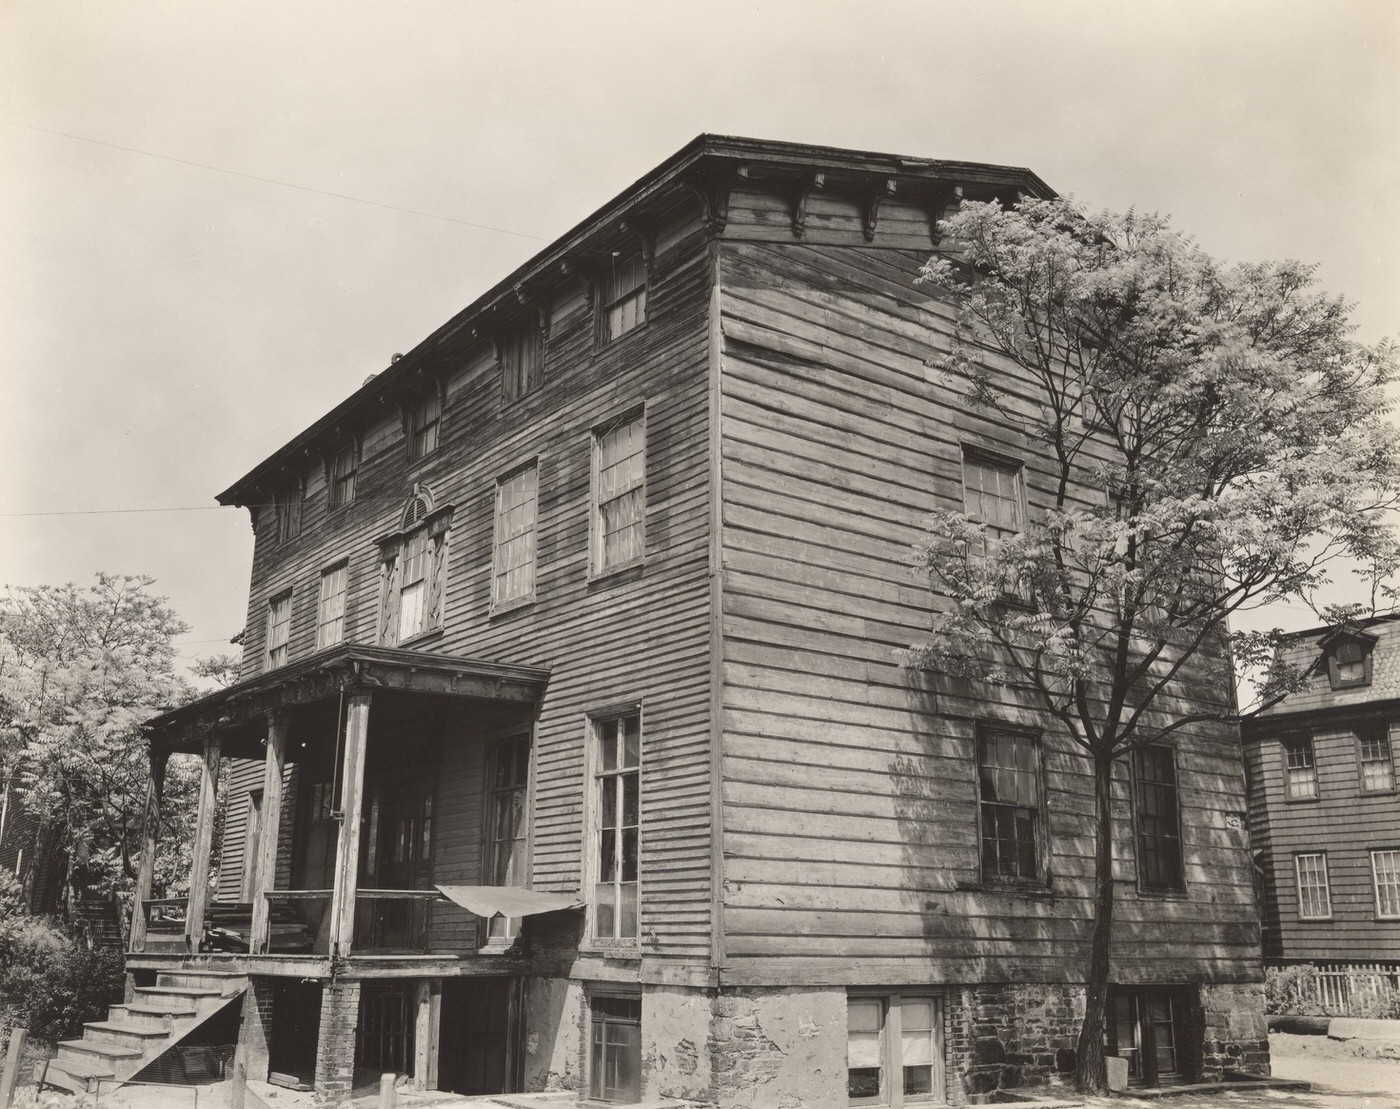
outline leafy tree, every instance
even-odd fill
[[[1084,760],[1094,783],[1094,914],[1076,1080],[1081,1091],[1104,1090],[1103,1038],[1114,905],[1110,835],[1113,765],[1130,751],[1254,712],[1301,685],[1302,669],[1276,661],[1279,632],[1230,634],[1228,619],[1242,610],[1314,594],[1339,562],[1363,566],[1379,582],[1397,563],[1396,541],[1384,519],[1400,475],[1396,433],[1384,417],[1395,352],[1386,344],[1369,349],[1349,341],[1345,303],[1312,290],[1312,269],[1290,262],[1226,266],[1153,216],[1081,213],[1065,201],[1026,201],[1013,207],[968,203],[941,228],[955,252],[929,260],[921,278],[948,297],[959,311],[955,341],[935,364],[974,406],[995,410],[1040,446],[1029,462],[1031,517],[1019,534],[998,533],[963,512],[936,511],[915,556],[940,600],[930,637],[908,653],[911,665],[1020,690]],[[1232,694],[1232,662],[1261,668],[1254,704],[1243,711]]]
[[[173,638],[187,630],[165,600],[151,593],[152,578],[98,574],[94,584],[9,588],[0,602],[0,755],[7,778],[14,774],[24,806],[58,834],[59,846],[68,861],[70,883],[106,891],[128,888],[134,876],[149,769],[147,746],[141,731],[142,721],[192,696],[189,684],[175,671]],[[166,775],[160,854],[156,863],[156,884],[169,893],[181,888],[188,871],[198,772],[195,760],[173,757]]]

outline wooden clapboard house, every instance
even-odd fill
[[[1315,964],[1338,971],[1320,978],[1321,1000],[1332,1010],[1346,1012],[1352,991],[1387,981],[1392,988],[1400,987],[1400,794],[1397,790],[1396,746],[1400,743],[1400,618],[1391,615],[1339,628],[1320,628],[1296,633],[1286,648],[1290,661],[1309,670],[1308,684],[1244,726],[1250,821],[1262,889],[1264,955],[1270,965]]]
[[[936,220],[959,200],[1051,195],[1029,170],[702,135],[471,304],[219,496],[250,511],[257,534],[242,682],[151,722],[153,765],[180,751],[206,760],[203,810],[189,902],[156,899],[144,868],[129,963],[140,990],[202,985],[219,997],[243,996],[239,1056],[251,1076],[310,1082],[324,1099],[342,1096],[355,1072],[403,1071],[425,1086],[471,1093],[566,1088],[602,1102],[677,1095],[724,1104],[955,1101],[1051,1077],[1069,1062],[1088,935],[1090,782],[1045,721],[1011,701],[902,669],[897,654],[927,631],[933,599],[908,562],[926,512],[977,490],[1019,521],[1036,515],[1042,447],[1006,421],[966,409],[925,364],[950,338],[953,315],[914,279],[937,242]],[[1219,1072],[1220,997],[1258,1008],[1259,944],[1247,843],[1229,818],[1244,802],[1237,734],[1200,728],[1122,788],[1115,1046],[1147,1081]],[[219,761],[234,760],[219,874],[208,868]],[[1132,814],[1150,801],[1157,834],[1134,838]]]

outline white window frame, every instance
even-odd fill
[[[645,407],[639,407],[595,427],[591,434],[590,556],[590,575],[595,578],[609,575],[644,563],[646,554],[647,474],[647,423]],[[624,489],[616,490],[604,501],[602,486],[602,455],[606,438],[634,424],[638,427],[641,441],[637,454],[640,458],[639,474]],[[606,562],[606,537],[603,528],[604,508],[640,491],[635,523],[640,529],[639,551],[634,555],[614,562]]]
[[[1362,794],[1390,794],[1396,791],[1396,773],[1394,757],[1395,744],[1390,728],[1384,725],[1376,725],[1370,728],[1357,730],[1359,787]],[[1381,785],[1368,785],[1367,774],[1369,768],[1381,768],[1381,775],[1387,780]],[[1379,739],[1380,747],[1377,757],[1368,759],[1366,749],[1368,739]]]
[[[1292,735],[1283,737],[1280,742],[1280,748],[1284,777],[1285,801],[1311,801],[1319,798],[1319,784],[1315,737],[1308,735]],[[1290,744],[1304,745],[1308,753],[1309,766],[1294,768],[1290,767]],[[1295,790],[1295,783],[1310,783],[1310,792],[1300,792]]]
[[[643,810],[645,721],[640,702],[633,701],[592,712],[587,718],[587,784],[584,866],[584,886],[588,907],[585,945],[597,948],[621,948],[631,951],[639,947],[642,924],[642,892]],[[613,830],[624,829],[623,818],[625,786],[621,779],[634,772],[637,780],[637,820],[636,933],[621,935],[621,864],[622,852],[620,843],[613,849],[617,865],[610,880],[614,892],[612,936],[598,936],[598,912],[597,887],[602,884],[601,856],[603,789],[615,789],[616,819]],[[638,733],[637,763],[635,767],[616,767],[605,771],[602,765],[601,746],[604,728],[630,718],[636,718]]]
[[[1327,856],[1325,852],[1307,852],[1295,854],[1295,890],[1297,898],[1298,920],[1331,920],[1333,915],[1330,897],[1330,879],[1328,868]],[[1322,880],[1320,886],[1323,909],[1321,913],[1305,912],[1305,902],[1310,899],[1305,895],[1303,859],[1320,860],[1320,869],[1314,873]]]
[[[1376,848],[1369,851],[1372,873],[1376,915],[1377,920],[1400,920],[1400,848]],[[1383,884],[1380,868],[1377,864],[1377,856],[1389,856],[1390,872]]]
[[[345,641],[348,589],[348,558],[343,558],[322,569],[318,588],[316,650],[320,651]],[[335,584],[336,575],[340,575],[338,592],[327,593],[327,586]]]
[[[533,602],[536,594],[538,501],[539,497],[539,468],[537,459],[532,459],[497,479],[495,501],[492,571],[492,612],[500,611]],[[522,518],[518,527],[510,534],[504,534],[506,519],[506,493],[511,484],[527,475],[533,475],[533,486],[528,499],[512,509],[528,504],[528,523]],[[506,548],[515,543],[521,543],[528,547],[528,558],[511,567],[503,566]],[[529,568],[523,579],[525,584],[507,592],[511,571]]]
[[[890,991],[851,989],[847,996],[847,1014],[852,1003],[875,1002],[881,1004],[881,1027],[879,1033],[879,1051],[881,1078],[879,1095],[873,1097],[848,1097],[848,1105],[887,1105],[893,1109],[910,1104],[943,1104],[946,1100],[945,1036],[944,1031],[946,998],[941,992],[912,988]],[[905,1001],[931,1003],[931,1087],[929,1093],[907,1094],[903,1090],[904,1067],[904,1043],[902,1006]],[[847,1072],[850,1060],[850,1034],[848,1025],[847,1038]],[[892,1080],[899,1075],[898,1085]]]
[[[265,631],[264,658],[264,671],[271,671],[287,664],[290,658],[290,635],[292,615],[292,591],[288,589],[268,598],[267,621]],[[280,650],[282,655],[274,658],[274,653]]]

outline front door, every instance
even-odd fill
[[[1106,1032],[1109,1053],[1129,1059],[1129,1081],[1135,1085],[1152,1086],[1182,1082],[1185,1076],[1181,1058],[1181,1034],[1185,1003],[1183,991],[1159,987],[1129,988],[1114,987],[1110,995],[1110,1018]]]
[[[431,887],[435,781],[416,774],[389,779],[367,791],[362,827],[359,885],[368,894],[358,899],[356,928],[357,944],[362,950],[415,951],[421,948],[426,924],[425,905],[421,899],[375,898],[368,891],[407,891]]]

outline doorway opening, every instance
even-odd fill
[[[514,1093],[523,1090],[523,1064],[520,1032],[522,1025],[523,979],[516,977],[483,977],[444,980],[441,1005],[438,1089],[465,1095]]]
[[[1188,1080],[1186,1029],[1189,998],[1186,990],[1169,987],[1126,987],[1112,986],[1109,998],[1109,1018],[1106,1031],[1108,1053],[1128,1059],[1130,1084],[1149,1087],[1182,1083]]]

